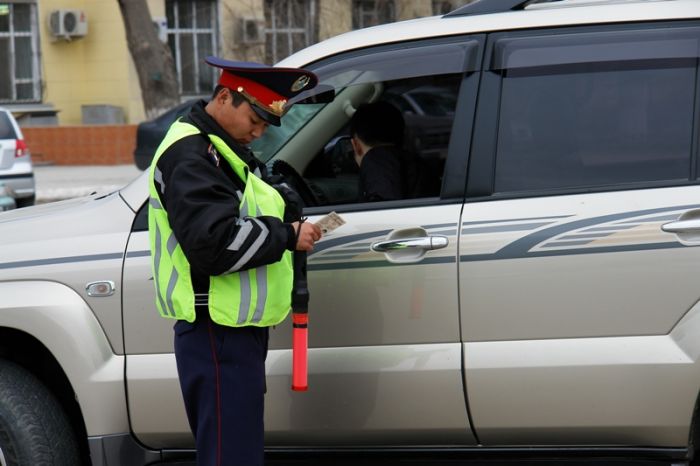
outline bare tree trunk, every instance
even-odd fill
[[[179,94],[177,78],[172,55],[167,45],[160,41],[154,28],[146,0],[118,0],[126,31],[128,46],[137,71],[146,115],[149,119],[159,115],[168,109],[179,103]]]

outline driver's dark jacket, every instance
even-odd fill
[[[403,199],[405,189],[404,185],[406,181],[402,179],[403,163],[401,155],[398,149],[392,146],[377,146],[369,150],[365,155],[359,169],[359,202],[371,202]]]
[[[234,266],[249,249],[264,230],[256,221],[240,217],[239,206],[245,185],[222,156],[218,156],[211,148],[207,134],[213,134],[219,137],[250,167],[250,171],[259,175],[265,172],[265,167],[256,160],[248,148],[236,143],[204,109],[205,102],[200,100],[182,120],[200,129],[203,134],[188,136],[172,144],[161,156],[156,166],[155,184],[162,204],[167,212],[170,225],[190,264],[195,295],[195,303],[198,307],[205,304],[209,286],[209,276],[223,274]],[[245,270],[279,261],[286,249],[295,250],[295,233],[292,225],[272,216],[255,217],[267,227],[269,234],[263,243],[240,270]]]

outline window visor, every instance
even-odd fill
[[[511,38],[503,38],[496,41],[490,69],[494,70],[585,63],[659,59],[672,59],[695,58],[700,56],[700,28],[654,29],[631,31],[594,32]]]
[[[312,68],[319,78],[321,84],[337,89],[341,89],[351,85],[380,82],[429,75],[439,75],[477,71],[479,40],[471,39],[459,43],[443,43],[416,47],[415,43],[406,45],[406,49],[394,47],[384,50],[368,49],[361,55],[350,57],[345,56],[342,60],[322,63]]]

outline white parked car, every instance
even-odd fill
[[[0,185],[7,187],[17,206],[22,207],[33,205],[36,197],[35,188],[35,181],[31,156],[21,130],[11,112],[4,108],[0,108]]]

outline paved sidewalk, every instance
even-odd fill
[[[112,165],[104,166],[100,165],[82,166],[50,165],[34,165],[37,200],[37,203],[44,203],[88,195],[94,192],[105,193],[119,189],[143,173],[134,165]]]

